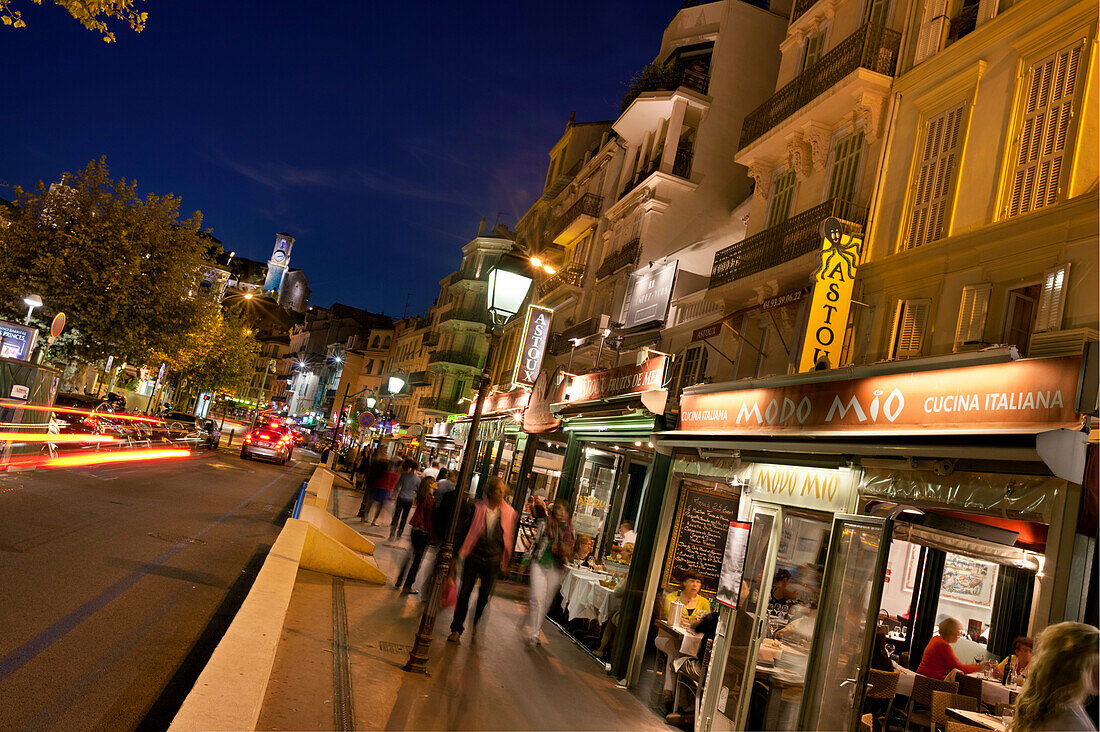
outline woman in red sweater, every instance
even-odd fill
[[[964,673],[972,673],[983,668],[983,663],[963,664],[958,660],[951,645],[961,637],[961,625],[958,620],[948,617],[941,622],[938,627],[938,636],[933,637],[926,646],[916,673],[942,681],[952,669],[957,669]]]

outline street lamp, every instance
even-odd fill
[[[407,379],[407,375],[403,370],[398,370],[391,374],[388,379],[388,389],[391,395],[394,395],[400,392],[405,386]]]
[[[534,280],[530,261],[509,252],[502,255],[488,272],[488,308],[493,320],[491,329],[489,346],[479,384],[478,393],[456,485],[457,497],[449,519],[444,541],[438,553],[438,560],[412,650],[404,667],[406,671],[423,673],[427,672],[428,652],[431,644],[444,578],[448,576],[453,559],[455,537],[461,506],[469,485],[475,459],[475,445],[485,399],[489,388],[494,354],[506,323],[519,312],[527,298]]]
[[[365,398],[365,402],[368,409],[373,409],[377,402],[377,397],[372,393]]]
[[[28,307],[28,313],[24,324],[29,324],[32,313],[34,309],[42,306],[43,302],[39,295],[33,294],[28,294],[23,300]]]

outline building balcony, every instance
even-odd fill
[[[704,71],[698,71],[690,69],[677,69],[673,67],[664,67],[650,66],[642,72],[641,77],[634,83],[621,102],[621,109],[625,112],[641,95],[656,92],[672,92],[682,88],[706,95],[709,89],[709,75]]]
[[[440,336],[438,332],[433,331],[424,335],[422,339],[422,346],[429,347],[438,345]]]
[[[681,146],[676,151],[671,170],[672,175],[685,180],[690,180],[693,161],[693,152],[689,147]],[[620,199],[626,196],[654,174],[660,170],[661,164],[660,158],[656,158],[647,162],[626,184],[620,194]]]
[[[665,70],[647,75],[634,86],[624,99],[623,112],[613,125],[614,131],[630,145],[640,146],[644,142],[646,135],[660,129],[662,121],[671,119],[678,104],[699,113],[705,112],[710,106],[710,97],[706,96],[709,88],[709,77],[706,73],[685,69],[681,71]]]
[[[539,286],[539,292],[540,296],[544,297],[564,286],[577,287],[582,287],[586,268],[583,264],[571,263],[543,282]]]
[[[640,252],[640,238],[636,238],[630,240],[617,251],[605,257],[596,273],[597,281],[610,276],[627,267],[634,265],[638,260]]]
[[[900,39],[899,32],[880,26],[865,24],[745,117],[739,143],[739,150],[747,147],[777,128],[802,109],[861,70],[892,77],[896,69]],[[838,108],[850,114],[855,100],[843,95],[836,95]],[[883,93],[890,87],[887,81]]]
[[[674,303],[668,319],[669,327],[675,327],[704,318],[712,320],[720,316],[722,309],[722,303],[704,299],[688,302]]]
[[[411,372],[407,380],[407,385],[410,387],[429,386],[431,382],[428,372],[426,371],[419,371]]]
[[[474,269],[466,269],[457,271],[448,276],[444,281],[445,287],[450,287],[457,284],[465,282],[474,282],[478,281]]]
[[[475,307],[473,308],[459,308],[453,309],[443,314],[440,319],[440,324],[451,322],[461,322],[484,325],[489,324],[489,314],[487,308],[483,307]]]
[[[563,245],[572,242],[583,232],[597,223],[601,214],[603,198],[597,194],[586,193],[571,205],[569,209],[556,220],[551,239],[553,243]]]
[[[462,350],[444,350],[435,352],[430,355],[428,360],[429,366],[440,364],[449,364],[470,367],[479,369],[482,367],[485,355],[476,351]]]
[[[438,412],[448,414],[457,414],[463,411],[457,400],[443,396],[425,396],[420,398],[418,405],[420,410],[430,412]]]
[[[821,223],[828,217],[837,217],[845,225],[846,233],[861,231],[867,220],[867,208],[839,199],[833,199],[793,216],[782,223],[760,232],[716,253],[709,288],[713,289],[793,260],[822,248]]]

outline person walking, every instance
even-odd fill
[[[412,548],[406,557],[394,586],[398,587],[404,584],[402,594],[418,594],[412,589],[427,547],[434,537],[432,518],[432,510],[434,506],[434,493],[436,489],[436,481],[433,477],[425,476],[420,481],[417,491],[415,509],[410,523]]]
[[[438,460],[432,460],[429,467],[423,470],[423,476],[427,477],[431,477],[437,480],[439,479],[440,465]]]
[[[447,493],[455,489],[454,479],[458,475],[453,471],[441,467],[436,477],[437,483],[436,493],[437,500]]]
[[[389,461],[379,448],[373,454],[365,482],[364,495],[360,508],[359,515],[364,523],[370,521],[372,525],[377,525],[379,517],[385,503],[388,499],[391,476]],[[368,517],[371,507],[375,508],[373,520]]]
[[[392,541],[400,537],[403,531],[416,497],[421,478],[415,472],[416,464],[413,460],[406,459],[402,465],[402,470],[395,487],[395,503],[393,516],[391,520],[390,539]]]
[[[527,643],[532,646],[541,644],[540,636],[543,622],[552,600],[560,588],[565,575],[565,566],[572,557],[575,535],[568,509],[568,504],[563,501],[555,501],[545,519],[540,520],[532,546],[530,572],[529,611],[527,625]],[[546,513],[545,504],[538,498],[536,504],[542,514]]]
[[[501,477],[493,476],[486,484],[486,498],[476,502],[471,524],[458,555],[464,560],[461,582],[448,641],[458,643],[464,628],[474,584],[480,582],[474,618],[474,633],[490,598],[497,574],[507,568],[513,548],[516,524],[516,511],[504,501],[505,486]]]

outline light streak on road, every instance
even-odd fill
[[[15,442],[30,443],[34,442],[59,444],[64,443],[108,443],[121,442],[120,438],[107,435],[83,434],[59,434],[37,433],[7,432],[0,432],[0,442]]]
[[[44,459],[38,467],[52,468],[76,467],[125,462],[138,462],[165,459],[181,458],[191,456],[191,451],[184,449],[148,449],[87,454],[66,455]]]
[[[164,419],[131,414],[108,412],[96,412],[84,409],[66,407],[34,405],[5,405],[5,407],[19,410],[40,411],[80,415],[112,420],[133,421],[157,424],[164,424]]]

